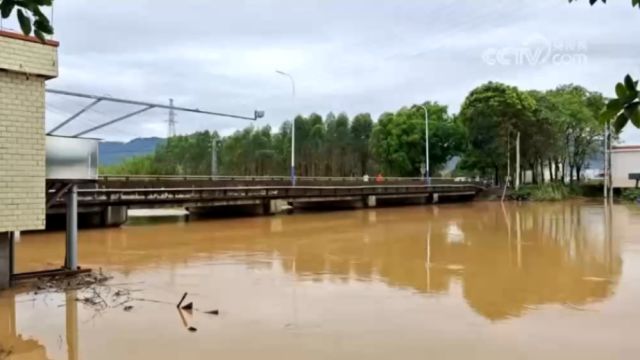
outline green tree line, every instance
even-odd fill
[[[351,176],[374,175],[418,177],[423,175],[425,156],[425,106],[429,116],[430,173],[435,176],[454,157],[461,157],[456,172],[468,176],[480,176],[501,183],[507,178],[508,168],[514,178],[516,138],[520,135],[521,169],[531,173],[534,182],[556,181],[580,181],[591,157],[598,152],[603,140],[604,127],[598,118],[607,101],[602,95],[577,85],[563,85],[547,91],[523,90],[501,83],[489,82],[472,90],[464,101],[458,114],[452,114],[446,106],[433,102],[404,107],[394,112],[384,112],[375,122],[369,113],[358,114],[351,118],[345,113],[321,115],[315,114],[295,116],[296,136],[296,167],[298,176]],[[254,176],[285,176],[289,174],[291,134],[291,121],[286,121],[276,131],[269,126],[251,126],[224,137],[207,131],[171,138],[157,148],[154,154],[131,158],[117,165],[103,168],[101,173],[112,175],[211,175],[212,153],[216,154],[219,175]]]

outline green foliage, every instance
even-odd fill
[[[424,109],[418,105],[410,108],[403,108],[394,113],[386,113],[382,115],[374,128],[371,140],[372,151],[385,173],[400,176],[409,176],[416,177],[421,176],[421,169],[425,163],[425,120]],[[454,156],[461,153],[465,144],[465,134],[464,129],[458,121],[448,114],[447,107],[436,103],[428,102],[424,104],[427,108],[429,115],[429,125],[430,171],[432,175]]]
[[[522,186],[519,190],[515,191],[511,194],[511,197],[518,200],[543,201],[558,201],[565,200],[571,197],[579,196],[580,193],[579,188],[570,186],[560,183],[549,183],[547,184]]]
[[[419,176],[421,166],[424,162],[425,142],[424,111],[420,108],[401,108],[396,114],[384,114],[376,124],[368,113],[357,114],[351,121],[345,112],[335,116],[332,112],[324,118],[316,113],[307,117],[299,115],[295,118],[296,136],[296,167],[298,176],[359,176],[381,172],[388,176]],[[223,138],[205,131],[186,136],[173,137],[157,148],[153,156],[142,159],[133,159],[118,165],[102,169],[102,174],[139,174],[144,170],[150,175],[210,175],[211,171],[212,138],[216,140],[216,152],[220,175],[253,176],[288,176],[291,138],[291,122],[285,122],[276,133],[268,126],[261,128],[249,127]],[[464,129],[447,111],[445,106],[428,103],[430,118],[430,156],[433,169],[437,169],[462,150],[465,143]]]
[[[587,161],[597,150],[602,140],[603,129],[598,120],[598,116],[605,103],[602,95],[575,85],[564,85],[549,91],[529,91],[523,92],[516,88],[502,84],[489,82],[475,89],[465,99],[459,116],[466,129],[469,143],[468,148],[458,166],[458,171],[485,176],[492,176],[497,184],[507,176],[506,171],[510,162],[512,172],[515,167],[515,146],[517,134],[520,134],[521,156],[521,168],[531,171],[534,183],[552,180],[581,179],[582,171],[587,165]],[[552,179],[543,179],[544,168],[554,169]],[[568,168],[559,175],[562,164],[569,164]]]
[[[534,130],[525,125],[531,123],[535,104],[535,100],[515,87],[493,82],[489,82],[472,90],[463,103],[459,114],[460,120],[466,129],[469,145],[464,157],[463,168],[476,170],[483,176],[491,175],[497,183],[507,175],[503,172],[507,167],[507,157],[510,152],[514,135],[519,131]]]
[[[52,35],[54,30],[45,14],[42,12],[42,8],[52,6],[53,0],[0,0],[0,16],[4,19],[10,17],[15,9],[16,16],[20,25],[22,32],[26,35],[34,34],[40,41],[45,42],[45,35]]]
[[[447,107],[436,103],[426,102],[429,118],[430,174],[434,174],[454,156],[462,156],[454,173],[467,177],[492,176],[498,183],[506,177],[507,162],[511,162],[511,171],[515,168],[514,148],[517,133],[521,134],[521,168],[532,171],[534,183],[542,183],[548,180],[580,179],[588,158],[596,151],[602,139],[602,127],[598,122],[598,114],[604,106],[604,98],[599,94],[575,85],[564,85],[549,91],[523,91],[508,85],[490,82],[473,90],[465,100],[458,116],[449,115]],[[421,176],[425,157],[425,129],[424,110],[422,106],[413,106],[382,114],[376,123],[368,113],[357,114],[352,121],[344,112],[336,116],[330,112],[325,118],[317,114],[296,117],[296,167],[298,176],[359,176],[381,172],[387,176]],[[216,133],[201,132],[186,136],[173,137],[158,148],[150,160],[131,161],[103,170],[107,173],[139,173],[173,175],[211,175],[212,145],[216,144],[218,171],[219,175],[272,176],[288,176],[291,144],[291,122],[286,122],[278,129],[249,127],[222,138]],[[543,179],[541,166],[558,167],[566,162],[570,167],[560,175],[557,169],[551,179]]]
[[[100,167],[99,171],[101,174],[114,175],[142,175],[155,174],[157,173],[154,161],[154,155],[147,155],[143,156],[138,156],[127,159],[120,163],[115,165]]]
[[[617,98],[612,99],[607,103],[606,108],[601,112],[600,120],[604,123],[613,121],[613,127],[615,132],[619,133],[630,121],[635,127],[640,128],[640,92],[638,89],[638,81],[633,79],[630,75],[627,75],[623,82],[618,83],[615,88]]]
[[[640,201],[640,189],[624,189],[622,193],[622,199],[625,201],[631,202],[635,202]]]

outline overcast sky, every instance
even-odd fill
[[[170,1],[56,0],[54,11],[55,38],[61,42],[59,50],[60,77],[47,83],[53,88],[165,103],[172,97],[177,105],[250,116],[255,108],[264,110],[267,116],[257,123],[277,127],[295,113],[345,111],[351,116],[368,111],[376,118],[380,113],[427,100],[443,102],[456,112],[467,93],[474,87],[490,80],[500,81],[527,89],[549,89],[565,83],[577,83],[611,96],[614,84],[628,72],[640,76],[640,10],[631,8],[630,0],[611,1],[608,5],[590,7],[587,0],[571,5],[565,0],[414,0],[358,0]],[[154,110],[90,135],[112,140],[124,140],[141,136],[167,136],[167,111]],[[226,134],[248,125],[247,121],[178,113],[177,133],[184,134],[199,130],[214,129]],[[69,134],[136,109],[132,107],[101,105],[61,133]],[[49,94],[47,101],[47,124],[49,128],[88,102]],[[296,80],[297,96],[293,102],[289,80],[275,73],[276,68],[291,73]],[[622,138],[628,143],[640,142],[640,133],[627,131]]]

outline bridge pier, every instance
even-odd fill
[[[374,196],[370,195],[365,197],[363,202],[364,202],[365,207],[370,208],[375,208],[377,205],[377,200],[376,196]]]
[[[101,222],[102,226],[109,227],[116,227],[122,225],[127,222],[128,218],[128,206],[108,206],[100,214],[101,218]]]

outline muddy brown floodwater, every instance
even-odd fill
[[[152,301],[131,301],[132,308],[114,307],[100,311],[78,300],[78,291],[36,293],[17,290],[0,294],[0,359],[311,359],[639,359],[640,348],[640,206],[615,205],[609,212],[601,203],[576,202],[531,204],[476,203],[303,214],[252,218],[190,221],[177,218],[164,222],[137,221],[121,228],[80,231],[79,263],[115,276],[108,284],[131,291],[133,297]],[[18,272],[59,267],[63,258],[63,232],[25,234],[16,249]],[[188,301],[193,301],[196,311],[179,313],[174,305],[184,292],[189,292]],[[219,317],[196,310],[220,309]]]

